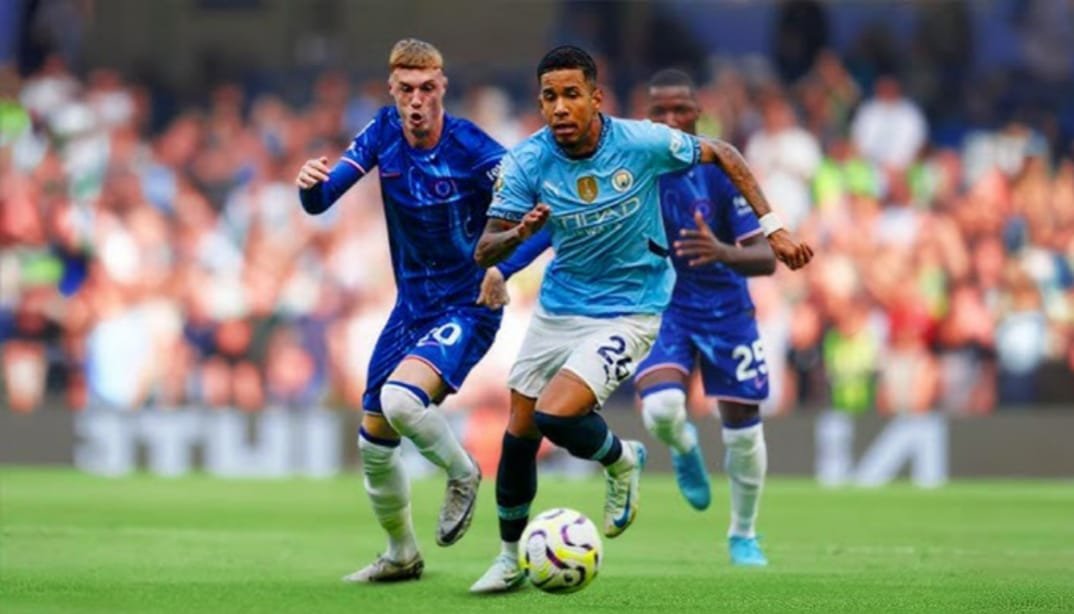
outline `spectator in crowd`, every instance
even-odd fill
[[[851,413],[864,413],[875,407],[876,385],[876,372],[879,366],[881,348],[874,332],[870,327],[870,314],[866,303],[860,296],[841,304],[834,311],[835,326],[826,333],[823,340],[823,358],[828,372],[832,407],[836,410]]]
[[[166,121],[149,121],[155,93],[104,67],[77,74],[60,57],[50,57],[29,75],[0,66],[0,402],[13,411],[33,411],[51,400],[76,409],[93,406],[124,410],[185,404],[256,411],[269,405],[299,409],[321,404],[357,410],[375,334],[393,305],[394,295],[377,184],[361,182],[325,217],[298,216],[288,172],[316,151],[342,148],[382,102],[383,84],[329,71],[315,81],[304,106],[227,82],[209,91],[204,106],[183,105]],[[742,144],[772,202],[825,255],[803,276],[776,275],[753,289],[778,395],[765,410],[785,412],[832,407],[850,412],[985,414],[999,408],[1048,403],[1074,407],[1074,151],[1059,108],[1003,107],[986,87],[965,100],[965,138],[933,138],[918,103],[906,97],[887,63],[854,74],[881,74],[868,101],[838,52],[824,49],[801,79],[785,84],[764,63],[715,60],[710,81],[699,87],[702,132]],[[489,420],[502,419],[504,374],[536,297],[540,266],[513,277],[513,293],[497,343],[450,407]],[[529,99],[511,99],[505,83],[472,82],[465,96],[449,103],[508,144],[540,126]],[[467,438],[490,446],[502,425],[466,423]],[[636,97],[620,99],[624,114],[644,115]],[[1062,72],[1036,67],[1050,79]],[[970,125],[980,115],[996,122]],[[1041,6],[1024,15],[1039,20]]]
[[[880,361],[877,385],[877,409],[884,414],[908,414],[926,413],[934,408],[937,394],[939,375],[936,360],[929,350],[928,343],[932,325],[926,304],[912,278],[906,278],[898,285],[897,296],[888,310],[887,346]]]
[[[777,207],[790,228],[797,229],[811,212],[811,200],[810,181],[816,172],[821,160],[821,151],[815,136],[798,126],[794,110],[788,101],[780,95],[771,95],[761,104],[763,121],[762,128],[750,137],[744,153],[751,166],[758,175],[766,195]]]
[[[817,409],[829,406],[829,399],[822,344],[823,324],[818,310],[808,302],[801,302],[795,309],[790,320],[791,325],[789,333],[787,363],[788,374],[786,399],[783,403],[784,410],[798,408]]]
[[[856,147],[870,161],[886,171],[895,173],[906,170],[916,158],[925,144],[928,128],[925,117],[916,103],[903,96],[901,84],[895,75],[885,74],[876,79],[873,97],[865,101],[857,110],[852,120],[851,133]]]
[[[970,284],[962,284],[951,290],[948,311],[938,327],[936,346],[938,352],[939,374],[937,408],[956,414],[978,414],[987,412],[994,406],[996,398],[996,377],[994,336],[995,320],[984,303],[983,298],[978,288]]]
[[[1005,271],[1005,285],[1000,317],[996,330],[996,344],[999,369],[999,399],[1001,403],[1012,405],[1024,405],[1034,401],[1037,387],[1036,376],[1045,358],[1048,347],[1048,325],[1042,307],[1040,293],[1027,273],[1012,262]]]

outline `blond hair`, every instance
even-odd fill
[[[398,41],[392,48],[389,58],[389,68],[393,70],[398,68],[411,69],[443,69],[443,59],[439,50],[431,44],[417,39],[408,38]]]

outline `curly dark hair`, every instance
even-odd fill
[[[557,47],[546,53],[539,63],[537,69],[537,76],[538,80],[547,72],[564,69],[580,69],[589,85],[596,85],[597,77],[597,69],[594,59],[584,50],[575,46],[566,45]]]

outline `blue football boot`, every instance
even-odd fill
[[[768,561],[761,549],[756,538],[752,538],[735,536],[731,536],[728,541],[731,563],[737,566],[764,567],[768,565]]]
[[[692,507],[698,510],[705,510],[711,504],[711,488],[695,426],[689,423],[684,426],[692,435],[695,442],[694,448],[688,452],[681,454],[672,449],[671,456],[677,483],[683,496]]]

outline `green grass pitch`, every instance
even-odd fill
[[[532,588],[507,596],[473,597],[466,592],[498,550],[492,482],[485,482],[475,523],[463,541],[448,549],[437,548],[432,535],[443,483],[426,481],[414,484],[415,521],[427,563],[423,580],[399,585],[348,586],[339,577],[368,562],[384,545],[356,475],[328,481],[223,481],[202,477],[163,479],[141,476],[113,480],[84,476],[67,470],[0,469],[0,612],[364,612],[368,613],[526,611],[619,612],[965,612],[1074,611],[1074,482],[962,482],[931,492],[900,485],[874,490],[850,489],[824,490],[807,481],[770,480],[763,503],[760,526],[771,565],[767,570],[730,568],[723,536],[727,519],[725,484],[717,478],[714,506],[702,514],[686,508],[669,476],[646,475],[638,521],[622,538],[605,541],[605,561],[600,576],[587,590],[568,596],[546,595]],[[598,480],[570,481],[545,479],[534,509],[572,506],[599,520],[604,487]]]

